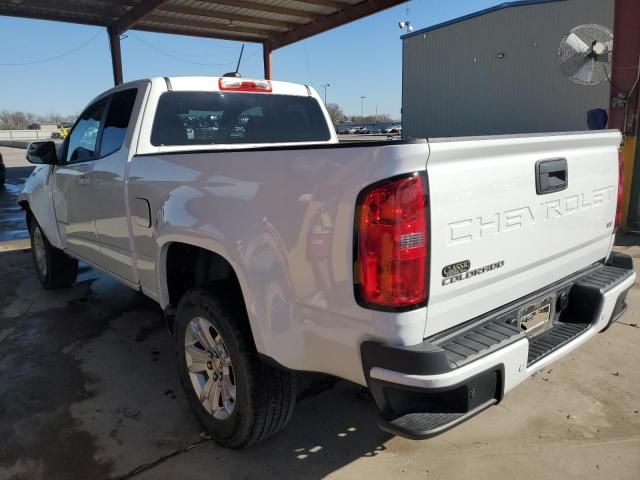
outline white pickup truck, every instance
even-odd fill
[[[69,287],[75,282],[79,259],[107,273],[158,302],[166,314],[175,339],[180,378],[194,412],[221,445],[238,448],[260,441],[282,429],[290,418],[296,398],[296,371],[324,372],[368,387],[380,411],[378,422],[386,431],[412,438],[430,437],[499,402],[507,391],[605,329],[626,310],[625,295],[636,279],[630,257],[612,252],[614,234],[621,217],[622,171],[619,131],[340,144],[317,92],[304,85],[226,77],[218,78],[155,78],[121,85],[95,98],[81,115],[58,152],[52,142],[35,142],[28,147],[27,158],[38,165],[27,181],[18,203],[26,210],[36,271],[45,288]]]

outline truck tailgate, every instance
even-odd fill
[[[608,255],[613,238],[618,182],[618,148],[621,137],[616,130],[594,133],[579,133],[431,140],[427,171],[429,179],[431,249],[430,292],[425,337],[452,327],[524,296],[590,265]]]

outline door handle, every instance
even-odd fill
[[[90,184],[90,178],[88,175],[84,174],[77,177],[76,178],[76,184],[81,186],[85,186]]]
[[[556,192],[566,189],[568,186],[568,171],[567,160],[564,158],[557,158],[555,159],[541,160],[537,162],[535,167],[536,179],[536,193],[540,195]]]

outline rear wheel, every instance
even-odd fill
[[[293,412],[296,394],[296,378],[294,373],[267,365],[260,361],[249,331],[243,309],[225,302],[203,289],[192,289],[185,294],[179,303],[176,315],[175,336],[179,374],[189,402],[196,415],[217,443],[232,448],[243,448],[272,436],[287,424]]]
[[[78,261],[51,245],[36,220],[32,217],[29,223],[29,227],[32,257],[39,280],[46,289],[53,289],[70,287],[76,281],[78,270]]]

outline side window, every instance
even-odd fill
[[[106,117],[101,141],[100,156],[103,157],[111,154],[118,150],[122,147],[130,120],[137,93],[137,89],[129,89],[113,94],[109,109]]]
[[[90,106],[83,112],[73,130],[70,134],[65,161],[70,162],[89,160],[97,156],[97,143],[103,115],[107,100],[103,99]]]

